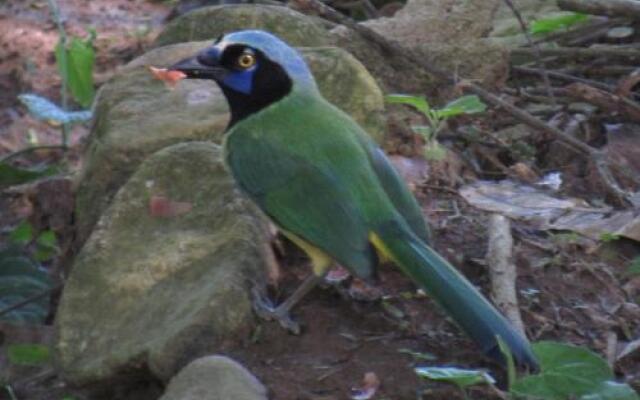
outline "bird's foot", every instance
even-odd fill
[[[275,320],[285,329],[293,334],[298,335],[301,333],[300,324],[296,322],[291,318],[288,307],[284,304],[277,306],[258,289],[254,287],[253,292],[253,307],[256,314],[261,318],[267,320]]]

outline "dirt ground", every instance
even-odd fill
[[[413,367],[423,364],[465,367],[487,367],[499,375],[498,371],[427,298],[416,295],[413,285],[389,265],[381,270],[380,288],[385,296],[384,301],[364,302],[342,297],[334,288],[313,291],[293,313],[305,326],[301,336],[291,336],[274,323],[262,323],[251,339],[228,354],[242,363],[268,387],[274,400],[314,399],[327,400],[348,398],[351,388],[360,386],[365,373],[374,372],[382,383],[376,399],[463,398],[461,392],[448,386],[428,386],[413,373]],[[554,340],[587,346],[605,356],[613,334],[621,345],[637,338],[640,333],[640,278],[625,274],[629,260],[640,254],[640,247],[634,242],[620,239],[595,248],[551,233],[541,233],[516,222],[514,226],[516,244],[515,261],[518,267],[518,287],[522,294],[520,307],[530,340]],[[57,144],[60,130],[30,118],[15,97],[20,93],[35,92],[59,102],[60,81],[52,54],[59,33],[48,16],[47,2],[42,0],[0,0],[0,157],[30,144]],[[160,28],[171,7],[167,3],[136,0],[59,0],[69,33],[83,36],[88,25],[97,30],[96,80],[99,85],[118,67],[144,51]],[[436,248],[457,266],[476,284],[484,289],[488,288],[488,274],[482,261],[486,252],[488,215],[468,206],[455,192],[455,181],[450,168],[434,168],[428,181],[419,183],[416,191],[433,228]],[[64,387],[54,372],[26,383],[16,395],[18,399],[61,400],[66,394],[78,399],[90,398],[86,391]],[[280,300],[307,274],[306,261],[291,251],[282,261],[286,275],[277,295]],[[4,232],[34,211],[20,201],[1,198],[0,229]],[[640,351],[614,365],[618,376],[640,389]],[[568,186],[589,195],[588,174],[568,174],[581,169],[582,165],[570,162],[566,167]],[[88,132],[86,126],[74,128],[72,139],[76,151],[67,161],[71,170],[78,169],[82,159],[77,152]],[[156,383],[146,381],[135,396],[130,390],[120,394],[120,398],[152,398],[160,389]],[[22,162],[35,163],[61,158],[57,152],[39,152]],[[472,389],[468,398],[496,398],[488,389]],[[431,361],[421,360],[408,352],[430,354]],[[490,130],[494,115],[489,114],[484,124]]]

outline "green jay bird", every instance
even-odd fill
[[[301,297],[337,262],[356,276],[366,280],[374,277],[377,265],[382,259],[391,261],[438,302],[449,316],[490,356],[502,360],[497,337],[502,339],[520,365],[536,370],[537,362],[526,338],[516,331],[482,294],[428,244],[428,230],[417,202],[384,153],[352,118],[323,98],[308,67],[298,52],[277,37],[264,31],[248,30],[231,33],[218,38],[210,47],[170,67],[168,71],[179,71],[187,78],[215,80],[229,102],[231,114],[224,141],[225,162],[240,189],[275,223],[284,234],[309,255],[314,272],[290,298],[276,308],[259,307],[262,311],[278,318],[287,325],[289,309]]]

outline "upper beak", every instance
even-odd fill
[[[192,57],[186,58],[169,67],[168,70],[174,70],[182,72],[187,75],[187,78],[196,79],[222,79],[225,74],[225,69],[220,66],[214,65],[205,65],[198,60],[198,55]]]

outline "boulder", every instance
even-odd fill
[[[325,46],[331,44],[330,37],[325,27],[327,25],[320,20],[297,12],[285,6],[249,4],[237,4],[205,7],[186,14],[169,23],[159,35],[155,42],[155,46],[163,46],[176,43],[206,40],[210,41],[225,33],[247,29],[258,29],[271,32],[294,46],[303,47]]]
[[[56,360],[67,382],[79,385],[95,382],[112,382],[115,377],[149,375],[166,381],[188,362],[199,356],[223,350],[248,337],[254,323],[250,292],[251,285],[264,285],[267,259],[267,225],[261,214],[238,193],[223,165],[221,147],[204,141],[172,145],[150,156],[118,191],[76,259],[64,289],[56,316]]]
[[[246,368],[230,358],[222,356],[207,356],[193,361],[183,369],[170,382],[165,393],[159,400],[267,400],[266,389]]]
[[[77,247],[81,246],[116,191],[146,157],[164,147],[185,141],[204,140],[220,143],[229,118],[227,101],[213,81],[183,80],[171,91],[149,73],[146,66],[167,66],[210,45],[209,41],[177,44],[155,49],[133,61],[122,69],[107,83],[101,88],[96,101],[95,118],[85,157],[85,163],[78,180],[76,193]],[[321,91],[327,99],[351,115],[377,140],[381,140],[385,125],[383,96],[375,81],[362,65],[345,51],[334,47],[302,48],[302,53],[316,77]]]

